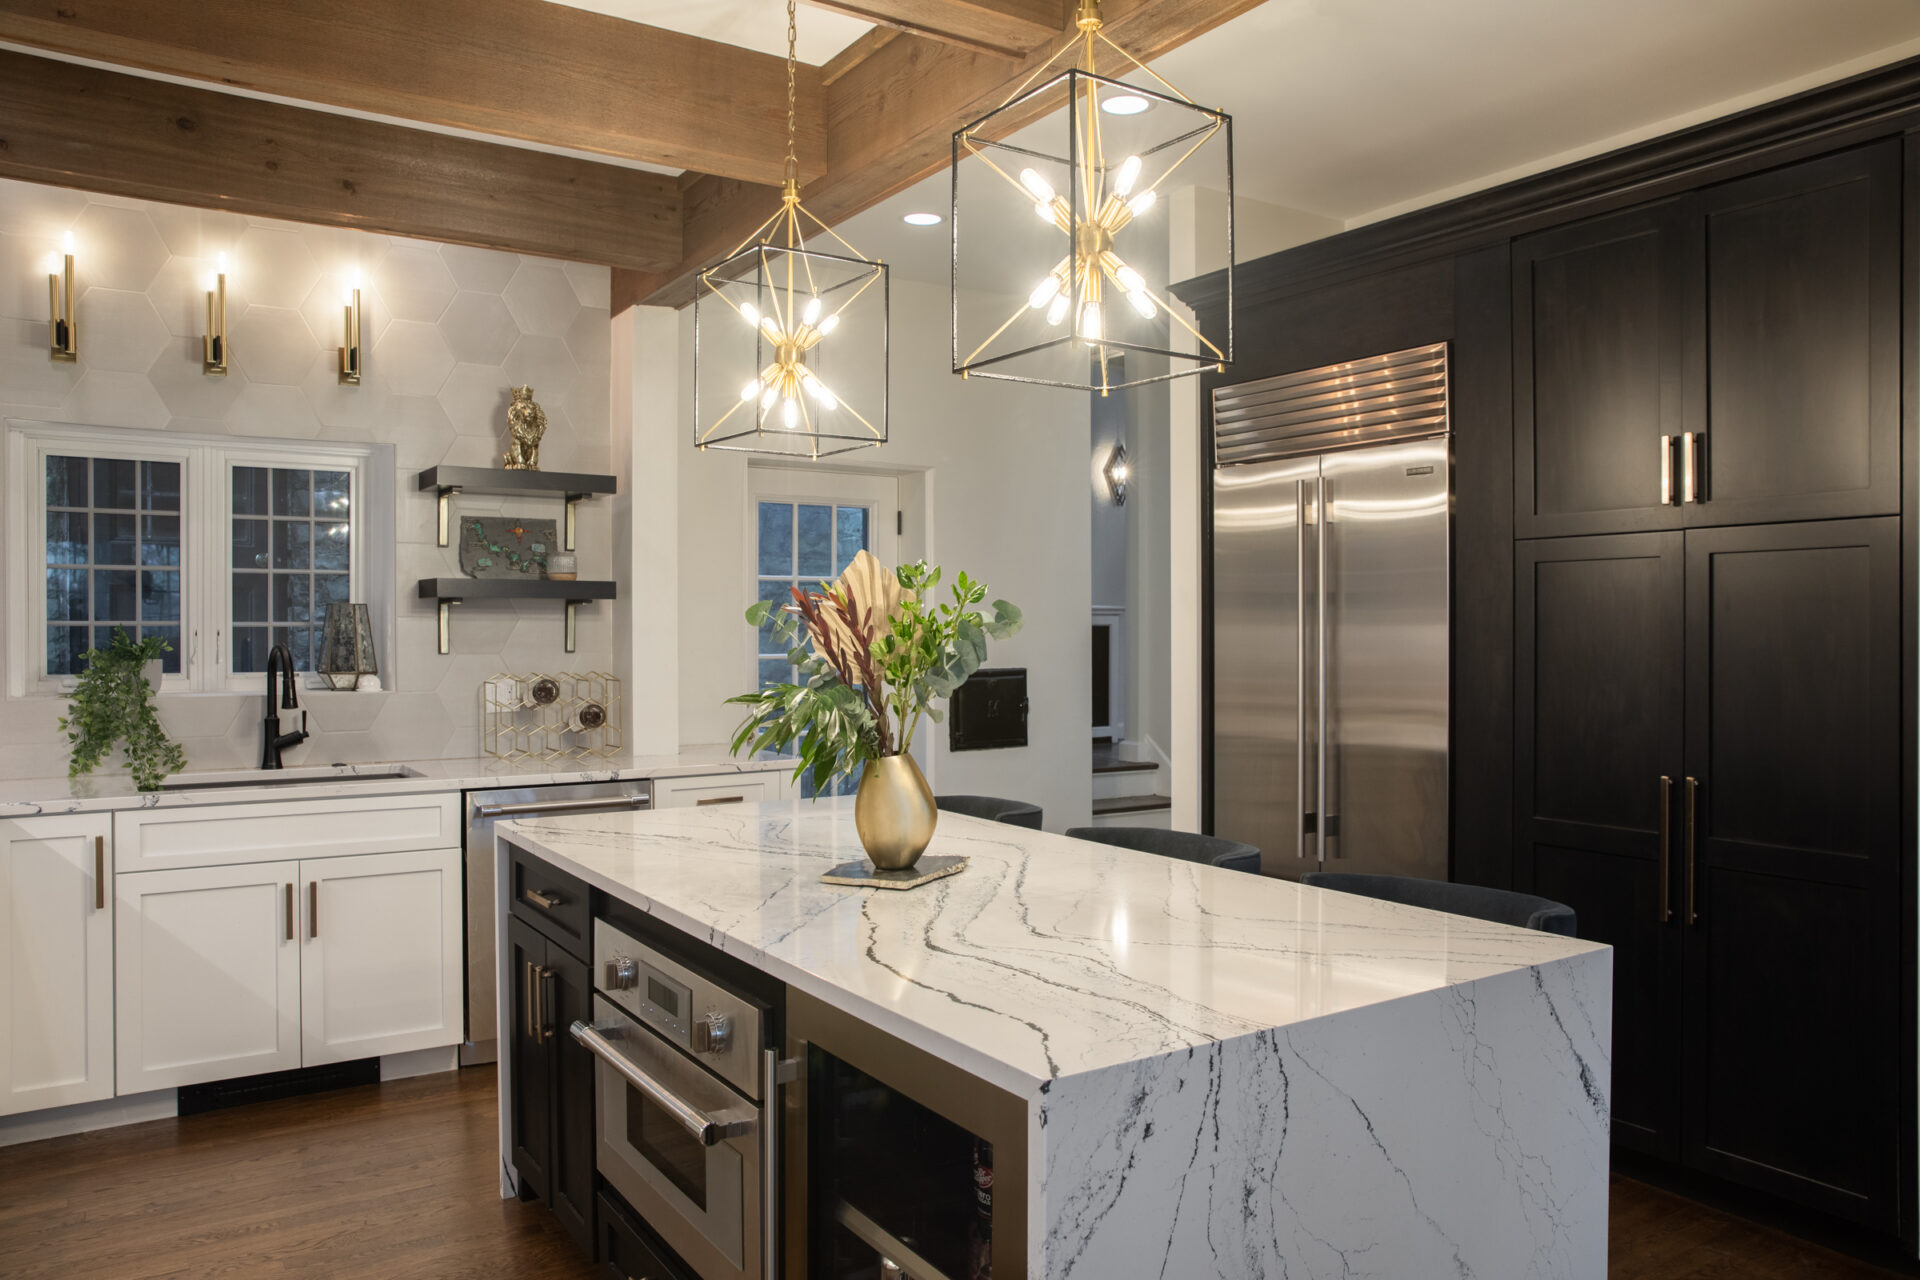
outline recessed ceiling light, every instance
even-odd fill
[[[942,222],[942,216],[936,213],[928,212],[913,212],[904,215],[903,221],[910,225],[917,226],[933,226]]]
[[[1152,104],[1146,97],[1135,94],[1124,94],[1107,98],[1101,104],[1102,110],[1110,114],[1125,116],[1139,114],[1148,110]]]

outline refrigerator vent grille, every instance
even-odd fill
[[[1213,390],[1215,466],[1261,462],[1445,433],[1449,428],[1447,345],[1440,343]]]

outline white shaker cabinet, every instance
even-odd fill
[[[443,849],[307,860],[300,863],[306,919],[301,941],[302,1065],[309,1066],[454,1044],[462,1039],[464,1025],[461,850]]]
[[[114,1027],[110,814],[37,817],[0,820],[0,1115],[108,1098],[113,1095]]]
[[[299,862],[286,861],[128,873],[117,877],[116,967],[117,1090],[122,1095],[299,1067],[301,1062]]]
[[[655,808],[700,807],[736,804],[759,804],[788,798],[787,771],[783,770],[662,778],[654,781],[653,802]]]

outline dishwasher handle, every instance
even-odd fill
[[[481,820],[493,820],[502,818],[526,816],[551,816],[597,812],[643,810],[651,807],[651,795],[645,791],[628,795],[590,799],[532,802],[527,803],[479,805],[474,808],[474,818]]]
[[[569,1028],[572,1037],[662,1109],[704,1146],[713,1146],[727,1139],[752,1134],[757,1126],[753,1119],[727,1120],[714,1117],[685,1101],[618,1050],[610,1040],[622,1033],[623,1027],[602,1025],[590,1026],[575,1019]]]

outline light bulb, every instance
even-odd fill
[[[1035,207],[1036,215],[1041,221],[1052,224],[1057,221],[1052,203],[1037,203]]]
[[[816,379],[809,379],[807,385],[817,404],[822,410],[831,411],[837,407],[837,400],[823,382]]]
[[[771,408],[780,394],[776,385],[769,385],[761,397],[760,406],[763,411]]]
[[[1115,273],[1115,277],[1122,290],[1131,293],[1140,290],[1144,285],[1144,280],[1134,269],[1126,265],[1121,265]]]
[[[815,296],[809,299],[803,311],[802,320],[805,325],[812,325],[819,319],[822,308],[822,302],[819,297]]]
[[[74,250],[74,239],[70,230],[63,234],[63,253],[70,256]],[[224,255],[222,255],[222,261],[224,264]]]
[[[1020,180],[1040,204],[1049,206],[1055,197],[1055,191],[1036,170],[1029,167],[1021,171]]]
[[[1069,307],[1069,297],[1063,293],[1056,296],[1048,310],[1046,320],[1051,325],[1060,325]]]
[[[739,313],[750,326],[758,326],[760,319],[760,314],[755,306],[751,303],[742,303],[739,308]]]
[[[784,425],[790,430],[797,427],[799,420],[799,409],[795,400],[788,399],[784,402],[783,411],[783,417]]]
[[[1101,337],[1101,314],[1098,303],[1089,300],[1083,305],[1079,336],[1088,341],[1098,341]]]
[[[1144,318],[1151,319],[1155,314],[1156,309],[1154,301],[1145,290],[1136,290],[1126,295],[1133,308]]]
[[[1114,179],[1113,190],[1116,195],[1124,197],[1129,194],[1141,170],[1141,159],[1136,155],[1127,158],[1120,167]]]
[[[1134,217],[1142,216],[1153,207],[1156,199],[1156,194],[1154,190],[1148,189],[1132,199],[1129,203],[1128,208]]]
[[[823,337],[831,333],[837,327],[839,320],[838,312],[825,317],[818,326],[818,331]]]
[[[773,316],[762,317],[761,324],[761,330],[770,341],[777,343],[781,342],[781,331]]]
[[[1035,310],[1044,306],[1059,294],[1061,286],[1058,276],[1050,273],[1034,288],[1029,297],[1029,306]]]
[[[343,305],[352,305],[354,294],[360,287],[360,281],[357,273],[352,273],[347,278],[343,288]]]
[[[760,381],[756,378],[745,384],[740,392],[740,398],[742,402],[751,401],[760,390]]]

